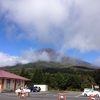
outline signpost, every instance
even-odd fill
[[[95,89],[99,89],[99,86],[94,86]]]

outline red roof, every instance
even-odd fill
[[[7,78],[16,79],[23,80],[27,81],[31,79],[29,79],[21,76],[16,75],[6,71],[2,70],[0,70],[0,78]]]

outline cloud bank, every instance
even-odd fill
[[[94,64],[98,66],[100,66],[100,56],[92,62],[94,63]]]
[[[93,1],[95,0],[90,0],[86,1],[82,0],[19,0],[1,0],[0,2],[0,6],[1,10],[0,13],[0,17],[3,17],[4,22],[5,20],[5,25],[7,29],[8,33],[7,37],[8,36],[15,36],[15,38],[19,39],[23,39],[21,38],[32,40],[38,42],[50,44],[57,45],[61,46],[62,49],[67,49],[74,48],[78,49],[82,52],[88,51],[91,50],[95,50],[100,51],[99,39],[100,35],[99,33],[100,31],[100,27],[99,29],[100,23],[100,10],[99,12],[100,6],[100,2],[99,0]],[[16,30],[20,29],[21,31],[19,32]],[[8,30],[10,30],[10,32],[9,32]],[[11,33],[14,32],[13,34]],[[59,40],[59,45],[58,43]]]
[[[100,51],[100,44],[99,46],[100,41],[99,36],[100,38],[100,27],[99,29],[100,23],[100,10],[99,12],[100,6],[100,0],[90,0],[86,1],[82,0],[0,0],[0,19],[2,19],[2,22],[5,26],[5,30],[7,30],[7,38],[12,38],[20,40],[23,39],[31,40],[32,41],[38,43],[46,44],[50,44],[60,48],[63,50],[73,49],[73,48],[77,49],[81,52],[87,52],[92,50],[96,51]],[[10,56],[6,55],[4,56],[8,57]],[[17,59],[17,57],[14,57],[14,59]],[[11,60],[13,57],[14,56],[11,56]],[[11,63],[13,63],[12,60]]]
[[[18,64],[25,64],[33,62],[42,61],[50,61],[50,57],[49,57],[47,52],[43,52],[39,55],[37,55],[35,51],[32,49],[28,50],[30,51],[22,51],[22,56],[11,56],[7,54],[5,54],[1,52],[0,53],[0,67],[8,66],[12,66]]]

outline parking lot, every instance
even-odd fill
[[[38,92],[34,93],[36,92],[31,92],[29,97],[25,98],[28,100],[58,100],[58,93],[56,92]],[[85,97],[81,96],[81,93],[70,92],[66,92],[66,96],[67,100],[88,100],[89,98],[90,97]],[[19,98],[15,93],[0,93],[0,100],[18,100],[23,98]],[[97,99],[100,100],[100,98]]]

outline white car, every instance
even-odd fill
[[[100,97],[100,92],[98,91],[93,90],[89,91],[84,91],[82,94],[82,96],[91,96],[89,95],[93,96]]]

